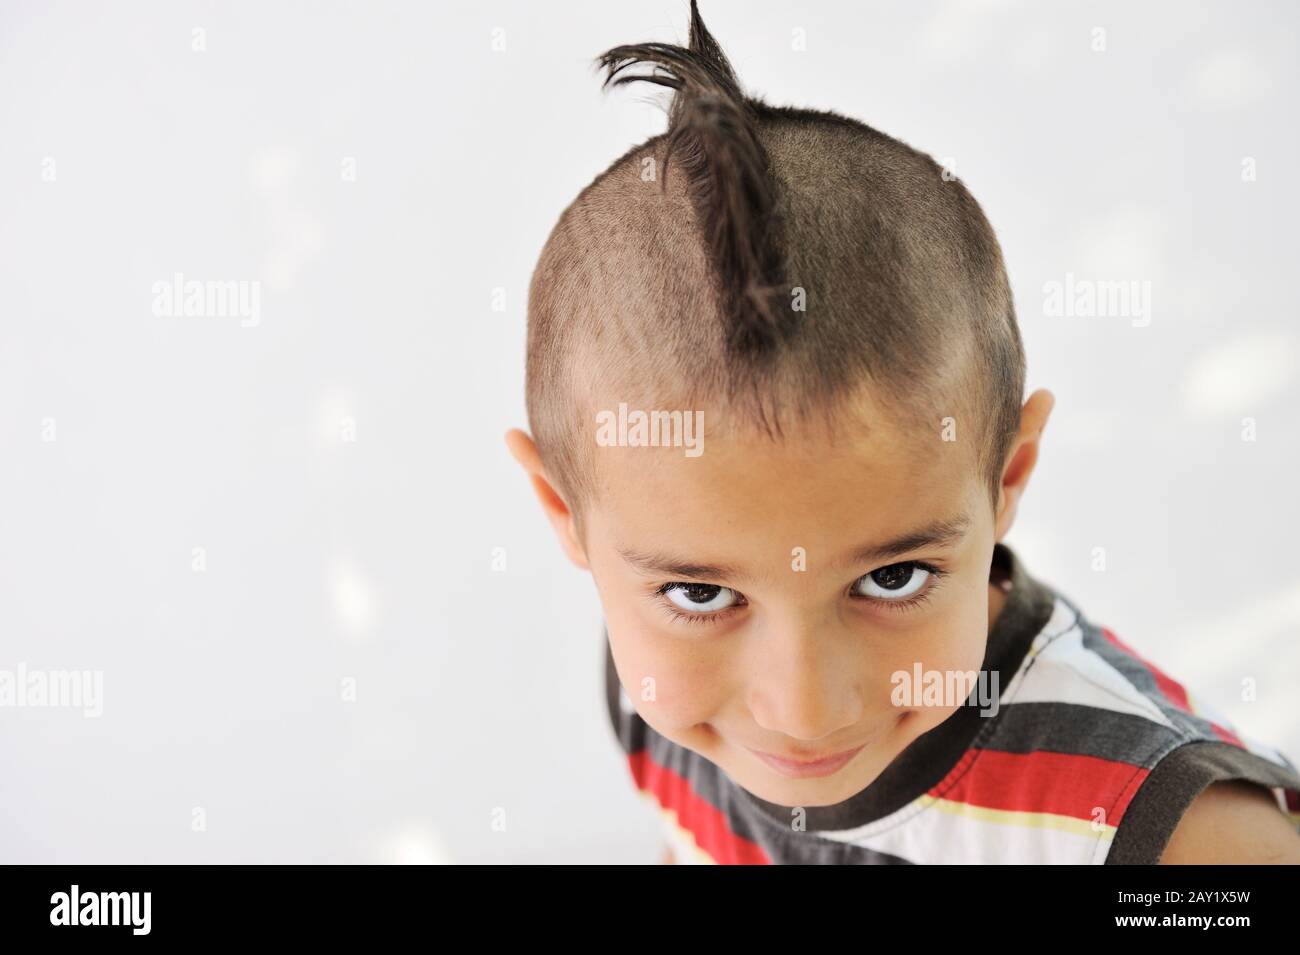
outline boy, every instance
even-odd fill
[[[530,284],[527,393],[531,432],[506,436],[571,561],[592,573],[605,612],[607,704],[638,789],[661,809],[676,860],[733,863],[1300,862],[1300,774],[1282,754],[1245,738],[1066,598],[1035,578],[1004,542],[1035,464],[1054,398],[1042,389],[1023,402],[1024,356],[998,242],[973,197],[925,155],[839,114],[775,107],[741,93],[731,67],[692,3],[689,49],[651,42],[604,53],[607,85],[642,80],[675,89],[668,131],[629,151],[581,193],[558,220]]]

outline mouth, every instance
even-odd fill
[[[746,747],[756,756],[777,772],[791,778],[821,777],[833,774],[841,769],[865,748],[865,743],[853,749],[847,750],[810,760],[806,759],[796,759],[769,753]]]

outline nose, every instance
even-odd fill
[[[859,722],[863,715],[863,700],[859,679],[861,662],[851,651],[851,645],[831,629],[800,625],[784,627],[756,635],[751,647],[752,657],[749,663],[748,704],[755,721],[772,733],[806,742],[821,740]]]

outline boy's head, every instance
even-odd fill
[[[631,150],[593,181],[565,211],[542,252],[530,289],[526,400],[534,440],[515,430],[508,438],[573,562],[591,570],[601,596],[615,664],[641,715],[663,735],[711,759],[758,796],[784,805],[824,805],[866,787],[901,750],[957,707],[894,707],[889,676],[899,669],[979,670],[999,595],[987,584],[993,545],[1008,529],[1032,468],[1052,398],[1039,391],[1021,408],[1025,361],[997,240],[972,196],[928,157],[854,120],[833,113],[774,107],[745,95],[693,2],[689,49],[656,43],[614,48],[601,57],[607,84],[643,80],[676,89],[667,132]],[[809,758],[863,746],[845,765],[800,771],[753,752]],[[653,74],[629,75],[637,63],[653,63]]]

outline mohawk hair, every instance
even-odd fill
[[[731,320],[726,340],[733,357],[741,361],[768,355],[791,326],[792,314],[773,299],[786,299],[788,288],[781,280],[784,259],[775,188],[766,151],[758,135],[756,110],[764,105],[744,97],[730,63],[700,17],[696,0],[691,1],[690,49],[659,43],[618,46],[604,53],[597,61],[607,72],[603,87],[645,81],[676,89],[670,113],[661,189],[666,189],[670,160],[677,154],[702,229],[723,310]],[[619,75],[637,63],[655,63],[656,73]]]
[[[563,212],[543,249],[529,287],[527,389],[529,421],[549,476],[576,514],[593,492],[590,403],[602,392],[646,396],[650,407],[693,407],[702,398],[723,401],[731,419],[749,422],[778,437],[784,415],[822,413],[833,429],[864,388],[895,421],[937,435],[943,416],[959,418],[996,509],[1002,467],[1017,429],[1024,388],[1024,355],[1000,248],[990,225],[966,188],[926,155],[854,119],[831,111],[778,107],[743,93],[731,65],[691,0],[689,47],[654,42],[614,47],[596,58],[607,88],[640,81],[674,90],[666,131],[629,150],[593,180]],[[640,63],[652,67],[649,73],[628,72]]]

